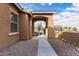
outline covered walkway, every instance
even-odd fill
[[[12,56],[57,56],[57,55],[54,50],[50,45],[48,42],[47,38],[44,36],[37,36],[39,37],[35,37],[30,40],[26,41],[21,41],[7,48],[0,52],[0,55],[5,56],[7,55]]]

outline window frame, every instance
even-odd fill
[[[18,13],[12,9],[10,8],[9,7],[10,13],[9,11],[10,16],[9,14],[10,20],[9,25],[10,23],[9,30],[9,35],[14,35],[19,34],[19,13]],[[13,13],[17,15],[17,32],[11,32],[11,22],[12,24],[11,17],[11,13]]]

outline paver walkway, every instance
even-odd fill
[[[26,41],[21,41],[7,48],[0,52],[0,55],[4,56],[8,56],[6,55],[11,56],[57,56],[57,55],[54,50],[50,45],[47,40],[47,38],[43,36],[38,36],[40,37],[34,37],[33,39]]]

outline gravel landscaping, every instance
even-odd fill
[[[79,48],[74,46],[62,41],[63,40],[55,39],[50,39],[48,40],[51,45],[55,50],[58,55],[61,56],[79,56]]]

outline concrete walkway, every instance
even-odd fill
[[[6,55],[11,56],[57,56],[57,55],[54,50],[50,45],[48,42],[46,37],[44,36],[37,36],[39,37],[34,37],[33,39],[26,41],[21,41],[17,43],[12,46],[7,48],[0,52],[0,55],[4,56],[8,56]]]
[[[47,38],[44,36],[39,36],[38,39],[39,40],[38,44],[39,42],[38,47],[38,54],[36,55],[41,56],[57,56],[56,52],[54,50],[50,45],[48,42]]]

